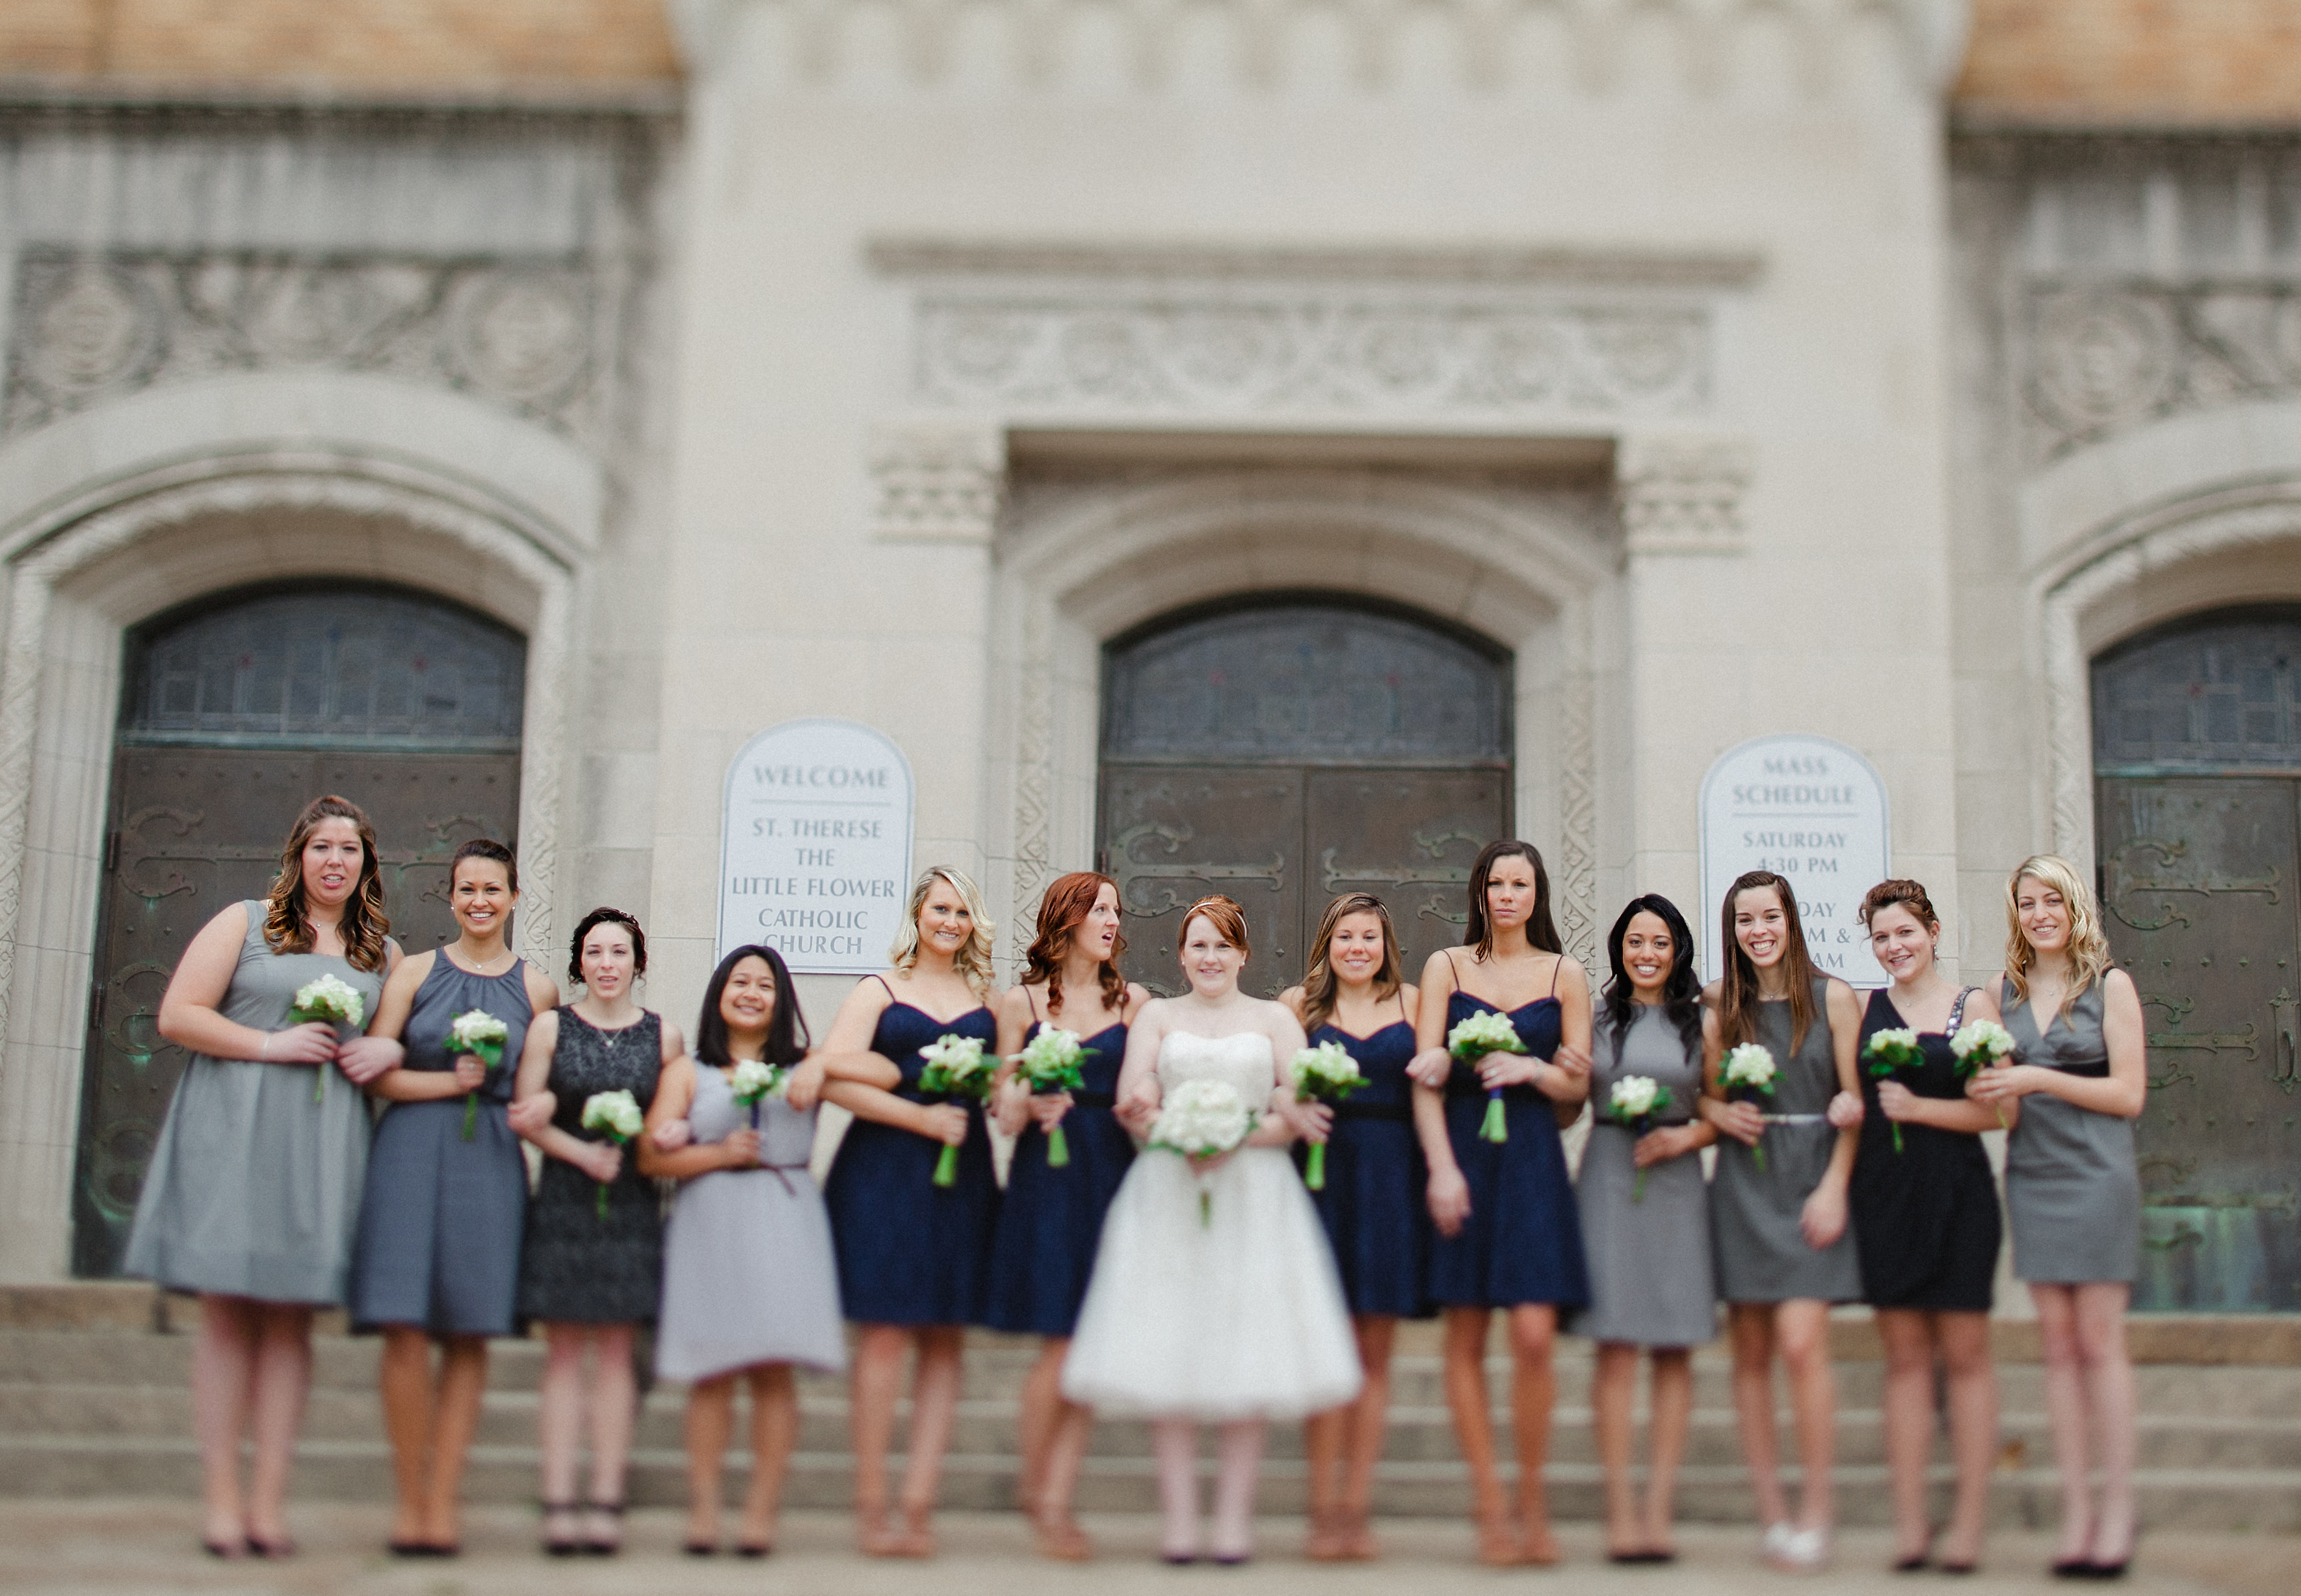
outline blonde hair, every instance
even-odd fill
[[[2069,956],[2072,977],[2063,998],[2061,1012],[2067,1014],[2079,998],[2104,976],[2113,961],[2095,895],[2078,870],[2063,856],[2048,854],[2034,856],[2021,862],[2008,877],[2005,896],[2008,932],[2004,968],[2006,978],[2021,1003],[2029,999],[2029,973],[2037,953],[2020,923],[2018,889],[2020,881],[2028,876],[2062,894],[2070,913]]]
[[[958,894],[974,926],[970,939],[954,957],[954,966],[979,999],[987,998],[995,980],[993,961],[995,924],[987,915],[980,890],[968,876],[952,866],[930,866],[918,876],[910,893],[906,915],[889,953],[893,968],[907,974],[916,966],[920,950],[917,920],[926,898],[939,879]]]

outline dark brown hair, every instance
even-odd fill
[[[1342,920],[1353,914],[1370,913],[1377,917],[1382,930],[1383,956],[1373,982],[1377,1001],[1386,1001],[1396,994],[1403,983],[1402,965],[1395,932],[1385,905],[1371,893],[1357,892],[1336,898],[1326,907],[1316,932],[1314,955],[1301,982],[1303,1003],[1302,1024],[1305,1033],[1317,1031],[1334,1013],[1339,981],[1331,965],[1331,943]]]
[[[375,972],[385,965],[389,922],[385,912],[374,828],[359,806],[340,796],[328,795],[311,800],[298,815],[283,847],[280,872],[268,894],[264,935],[267,947],[276,953],[289,954],[312,952],[315,940],[305,902],[302,852],[319,823],[331,819],[347,819],[355,825],[364,853],[357,886],[345,904],[338,924],[348,963],[362,971]]]
[[[1106,885],[1117,895],[1119,884],[1110,876],[1094,872],[1075,872],[1061,876],[1046,890],[1037,916],[1035,935],[1026,952],[1023,984],[1043,981],[1047,992],[1049,1016],[1059,1015],[1062,1004],[1061,969],[1075,934]],[[1097,974],[1105,1008],[1123,1012],[1127,982],[1117,965],[1126,947],[1123,932],[1115,939],[1109,957],[1100,963]]]
[[[582,949],[590,931],[603,923],[613,923],[625,927],[631,934],[634,955],[634,977],[644,975],[647,966],[646,938],[636,918],[625,912],[613,907],[599,907],[588,913],[579,923],[571,940],[568,975],[571,982],[585,985],[581,968]]]
[[[1535,878],[1536,903],[1525,925],[1528,942],[1534,948],[1562,955],[1562,942],[1555,928],[1551,907],[1551,887],[1546,867],[1538,849],[1531,843],[1515,839],[1490,842],[1478,855],[1471,869],[1468,888],[1468,917],[1463,944],[1473,948],[1476,959],[1484,960],[1493,953],[1494,930],[1488,918],[1485,897],[1494,866],[1505,857],[1523,857],[1531,863]]]
[[[1791,1052],[1799,1051],[1818,1015],[1812,993],[1814,970],[1803,934],[1795,891],[1784,877],[1770,871],[1753,871],[1737,877],[1726,893],[1721,912],[1720,947],[1724,953],[1719,1006],[1720,1032],[1727,1048],[1754,1041],[1761,990],[1759,972],[1735,934],[1736,904],[1743,892],[1760,890],[1772,890],[1784,910],[1786,937],[1782,960],[1792,1017]]]
[[[1204,897],[1192,904],[1185,912],[1177,934],[1176,954],[1179,959],[1185,942],[1190,923],[1193,919],[1202,916],[1209,919],[1219,935],[1243,956],[1251,957],[1246,924],[1241,906],[1227,896],[1217,894]]]
[[[1875,884],[1865,895],[1860,907],[1860,916],[1865,927],[1869,926],[1874,915],[1890,907],[1902,906],[1930,932],[1938,932],[1939,919],[1922,884],[1914,880],[1904,878],[1890,878]]]
[[[518,879],[515,857],[512,849],[506,844],[486,838],[477,838],[466,841],[458,848],[450,859],[449,883],[452,890],[457,866],[466,858],[477,858],[498,864],[505,872],[509,890],[518,892]]]

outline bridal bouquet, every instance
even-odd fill
[[[788,1086],[789,1069],[769,1065],[761,1060],[746,1058],[735,1062],[731,1081],[731,1095],[736,1103],[749,1109],[751,1130],[757,1131],[759,1124],[759,1104],[764,1099],[783,1097]]]
[[[995,1075],[995,1063],[985,1056],[981,1040],[948,1033],[920,1051],[926,1063],[918,1084],[923,1093],[983,1100],[990,1094]],[[933,1184],[947,1188],[955,1184],[958,1147],[946,1142],[942,1148],[933,1175]]]
[[[364,999],[361,992],[340,978],[331,974],[319,977],[296,991],[287,1017],[294,1025],[317,1022],[357,1027],[364,1017]],[[316,1072],[313,1101],[319,1104],[324,1099],[328,1071],[324,1064]]]
[[[1319,1099],[1338,1103],[1367,1082],[1356,1061],[1342,1044],[1330,1040],[1297,1051],[1292,1062],[1296,1101]],[[1324,1190],[1326,1145],[1319,1141],[1309,1146],[1305,1171],[1305,1184],[1312,1191]]]
[[[1489,1008],[1465,1018],[1452,1028],[1447,1038],[1447,1050],[1456,1061],[1473,1066],[1481,1057],[1492,1053],[1524,1054],[1527,1052],[1508,1015]],[[1508,1141],[1506,1116],[1502,1088],[1488,1089],[1488,1104],[1478,1134],[1482,1140],[1497,1143]]]
[[[1094,1051],[1082,1048],[1079,1033],[1060,1028],[1042,1027],[1017,1056],[1018,1070],[1033,1095],[1053,1095],[1084,1089],[1081,1062]],[[1048,1132],[1047,1166],[1065,1168],[1070,1161],[1064,1129],[1058,1121]]]
[[[585,1100],[580,1122],[582,1129],[601,1131],[606,1139],[620,1146],[627,1144],[641,1133],[645,1118],[632,1092],[625,1089],[594,1093]],[[595,1205],[599,1221],[606,1222],[610,1185],[606,1182],[598,1182]]]
[[[1923,1058],[1915,1029],[1903,1027],[1882,1029],[1871,1034],[1862,1052],[1870,1075],[1879,1080],[1891,1079],[1901,1071],[1916,1066]],[[1899,1122],[1893,1122],[1892,1139],[1896,1154],[1904,1151],[1904,1138]]]
[[[1616,1080],[1611,1088],[1603,1117],[1630,1132],[1634,1137],[1641,1137],[1653,1129],[1656,1116],[1672,1104],[1672,1094],[1648,1075],[1627,1075]],[[1633,1191],[1633,1202],[1642,1202],[1648,1171],[1641,1166],[1636,1172]]]
[[[1770,1051],[1760,1044],[1745,1043],[1733,1048],[1721,1062],[1720,1077],[1728,1101],[1753,1101],[1761,1097],[1771,1099],[1777,1089],[1778,1068]],[[1753,1157],[1761,1174],[1768,1171],[1761,1129],[1761,1141],[1752,1146]]]
[[[1173,1151],[1194,1161],[1226,1154],[1242,1145],[1254,1130],[1257,1117],[1233,1086],[1217,1080],[1195,1080],[1184,1082],[1167,1097],[1150,1134],[1149,1146]],[[1199,1193],[1202,1227],[1210,1224],[1212,1196],[1201,1182]]]
[[[1984,1019],[1970,1022],[1960,1028],[1950,1039],[1950,1049],[1956,1060],[1956,1073],[1969,1077],[1979,1069],[1997,1066],[2010,1061],[2016,1049],[2012,1034],[1998,1023]],[[1996,1109],[2001,1129],[2007,1128],[2002,1108]]]
[[[507,1023],[477,1008],[455,1017],[448,1029],[447,1051],[452,1056],[467,1056],[476,1058],[489,1073],[501,1065],[504,1048],[508,1039]],[[475,1132],[477,1090],[467,1094],[466,1109],[462,1124],[462,1140],[472,1141]]]

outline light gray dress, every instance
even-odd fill
[[[1761,1171],[1753,1150],[1731,1137],[1719,1139],[1711,1196],[1720,1299],[1729,1303],[1769,1303],[1803,1299],[1834,1303],[1858,1301],[1862,1292],[1853,1224],[1833,1246],[1818,1251],[1807,1244],[1801,1229],[1802,1207],[1826,1172],[1839,1133],[1822,1118],[1838,1086],[1828,1017],[1826,978],[1813,978],[1813,1019],[1801,1048],[1792,1051],[1793,1015],[1787,999],[1759,1003],[1755,1040],[1773,1055],[1778,1069],[1774,1096],[1755,1100],[1770,1120],[1761,1141],[1767,1167]]]
[[[1716,1297],[1707,1189],[1698,1153],[1650,1166],[1642,1197],[1637,1197],[1633,1131],[1602,1116],[1593,1124],[1575,1188],[1591,1291],[1591,1305],[1572,1315],[1570,1331],[1605,1342],[1679,1349],[1708,1342],[1714,1335]],[[1594,1021],[1591,1104],[1602,1111],[1616,1082],[1628,1075],[1647,1075],[1670,1093],[1670,1105],[1655,1116],[1656,1127],[1688,1123],[1702,1086],[1700,1034],[1687,1044],[1661,1006],[1637,1006],[1617,1049],[1613,1026],[1602,1009]]]
[[[370,1141],[370,1118],[364,1094],[334,1068],[213,1058],[195,1053],[178,1087],[148,1167],[123,1265],[124,1274],[152,1280],[171,1289],[295,1304],[340,1305],[345,1299]],[[385,978],[332,956],[273,953],[264,941],[264,902],[246,902],[248,926],[235,973],[217,1012],[233,1022],[268,1032],[285,1030],[296,990],[322,975],[333,974],[362,992],[364,1021],[372,1018]],[[324,1081],[320,1101],[314,1102],[315,1075]],[[365,1029],[339,1027],[346,1038]]]
[[[2048,1093],[2027,1094],[2006,1148],[2005,1186],[2016,1277],[2038,1283],[2129,1283],[2138,1276],[2141,1209],[2133,1120],[2088,1110]],[[2039,1038],[2029,1006],[2003,983],[2000,1005],[2020,1062],[2093,1078],[2107,1078],[2109,1059],[2103,1031],[2103,985],[2096,980]]]
[[[657,1373],[664,1380],[696,1381],[760,1363],[793,1363],[834,1372],[845,1364],[841,1310],[827,1209],[807,1166],[814,1141],[816,1116],[773,1098],[759,1104],[762,1168],[715,1171],[684,1182],[678,1191],[665,1235],[663,1294],[657,1342]],[[715,1143],[750,1124],[750,1108],[735,1102],[724,1071],[699,1062],[689,1120],[696,1144]]]

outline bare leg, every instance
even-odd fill
[[[740,1542],[746,1548],[771,1549],[775,1537],[781,1496],[797,1436],[799,1415],[794,1375],[790,1365],[778,1364],[754,1367],[749,1372],[753,1461],[750,1483],[745,1497]]]
[[[689,1547],[716,1546],[724,1489],[724,1456],[732,1435],[735,1374],[730,1373],[694,1383],[690,1387],[683,1424],[691,1504],[682,1541]]]
[[[395,1546],[422,1543],[425,1534],[433,1422],[433,1392],[429,1337],[419,1326],[397,1324],[384,1326],[379,1382],[386,1431],[391,1447],[396,1502],[390,1541]]]
[[[622,1535],[621,1514],[599,1508],[620,1508],[624,1500],[626,1471],[636,1416],[637,1391],[632,1360],[633,1326],[628,1324],[594,1326],[595,1363],[592,1374],[589,1420],[591,1458],[588,1543],[599,1548],[620,1547]]]
[[[850,1379],[850,1436],[856,1461],[855,1495],[859,1547],[868,1556],[902,1556],[900,1539],[891,1532],[886,1522],[889,1500],[887,1466],[902,1380],[903,1354],[911,1333],[900,1325],[865,1324],[858,1326]]]
[[[1770,1527],[1787,1520],[1786,1502],[1780,1483],[1772,1368],[1777,1308],[1766,1303],[1729,1304],[1729,1331],[1733,1356],[1732,1385],[1740,1441],[1761,1525]]]
[[[933,1546],[930,1519],[936,1503],[941,1467],[951,1437],[962,1383],[963,1329],[956,1324],[923,1327],[917,1333],[918,1358],[914,1377],[908,1452],[901,1494],[906,1534],[915,1555],[933,1555]]]
[[[478,1426],[487,1382],[488,1357],[486,1340],[476,1336],[455,1336],[447,1339],[439,1377],[432,1447],[429,1499],[427,1503],[425,1539],[435,1547],[455,1547],[460,1544],[459,1503],[460,1489],[471,1446]]]
[[[1555,1563],[1559,1552],[1548,1522],[1544,1474],[1556,1391],[1552,1358],[1557,1311],[1548,1304],[1520,1304],[1509,1312],[1513,1360],[1512,1413],[1519,1462],[1519,1500],[1523,1560],[1541,1566]]]
[[[1614,1557],[1644,1550],[1631,1473],[1634,1445],[1633,1410],[1639,1349],[1627,1344],[1602,1341],[1598,1347],[1591,1399],[1598,1449],[1603,1470],[1608,1551]]]
[[[1018,1427],[1019,1466],[1017,1490],[1017,1505],[1026,1517],[1035,1517],[1044,1483],[1048,1451],[1064,1405],[1059,1388],[1060,1374],[1068,1338],[1046,1338],[1023,1384]]]
[[[2124,1329],[2130,1287],[2123,1283],[2091,1283],[2077,1287],[2077,1320],[2080,1354],[2084,1361],[2086,1391],[2097,1430],[2104,1480],[2100,1511],[2094,1528],[2089,1558],[2097,1565],[2118,1566],[2130,1559],[2137,1527],[2133,1478],[2136,1461],[2137,1392]]]
[[[1942,1563],[1947,1567],[1970,1567],[1978,1561],[1987,1518],[1987,1492],[1998,1443],[1998,1393],[1989,1348],[1987,1314],[1978,1312],[1943,1312],[1937,1316],[1937,1333],[1947,1376],[1947,1408],[1955,1475],[1953,1508],[1943,1548]]]
[[[1340,1520],[1345,1454],[1351,1438],[1352,1408],[1347,1405],[1309,1415],[1304,1423],[1304,1443],[1309,1473],[1308,1486],[1309,1525],[1304,1555],[1315,1561],[1336,1561],[1343,1556],[1343,1525]]]
[[[1151,1426],[1162,1514],[1160,1551],[1168,1562],[1191,1561],[1198,1555],[1200,1531],[1196,1466],[1197,1434],[1195,1424],[1187,1419],[1153,1419]]]
[[[546,1506],[546,1544],[573,1544],[579,1536],[574,1505],[579,1500],[577,1490],[578,1450],[583,1408],[583,1364],[590,1338],[588,1326],[567,1323],[546,1324],[546,1361],[539,1395],[539,1441],[542,1499]]]
[[[1651,1354],[1650,1430],[1650,1466],[1644,1513],[1644,1547],[1650,1551],[1674,1552],[1673,1527],[1676,1479],[1686,1449],[1694,1393],[1690,1352],[1684,1349],[1657,1349]]]
[[[2045,1400],[2061,1485],[2062,1519],[2054,1560],[2057,1564],[2082,1562],[2088,1558],[2091,1537],[2090,1466],[2085,1369],[2078,1334],[2076,1289],[2064,1285],[2032,1283],[2029,1289],[2037,1313],[2044,1365]]]
[[[1343,1540],[1343,1555],[1355,1559],[1371,1558],[1380,1554],[1370,1528],[1371,1498],[1375,1471],[1385,1447],[1387,1408],[1391,1386],[1391,1364],[1398,1319],[1390,1316],[1364,1316],[1355,1323],[1365,1383],[1349,1424],[1346,1451],[1348,1473],[1341,1504],[1346,1525]]]
[[[1493,1566],[1506,1566],[1519,1561],[1518,1538],[1500,1484],[1484,1361],[1489,1316],[1485,1308],[1453,1308],[1445,1311],[1443,1382],[1459,1448],[1471,1475],[1481,1561]]]
[[[1895,1561],[1902,1562],[1926,1556],[1931,1539],[1926,1500],[1926,1478],[1934,1427],[1934,1334],[1929,1314],[1920,1310],[1880,1308],[1875,1315],[1886,1354],[1884,1408],[1886,1449],[1896,1533]]]
[[[201,1327],[192,1365],[194,1408],[203,1468],[204,1538],[209,1545],[231,1552],[243,1548],[246,1525],[239,1474],[241,1445],[250,1421],[257,1339],[256,1307],[244,1299],[204,1294],[200,1299]]]
[[[1265,1436],[1265,1421],[1259,1418],[1228,1423],[1219,1427],[1218,1465],[1211,1549],[1218,1562],[1237,1562],[1246,1560],[1252,1553],[1252,1520],[1257,1477]]]
[[[311,1336],[312,1309],[302,1306],[267,1304],[259,1308],[261,1328],[255,1359],[252,1413],[255,1449],[247,1510],[248,1538],[280,1547],[289,1543],[283,1511],[295,1450],[309,1389],[312,1363]]]
[[[1092,1411],[1084,1406],[1063,1400],[1048,1441],[1035,1519],[1042,1550],[1065,1560],[1082,1560],[1092,1555],[1092,1543],[1076,1525],[1072,1514],[1075,1491],[1092,1434]]]
[[[1835,1387],[1829,1355],[1828,1305],[1816,1299],[1797,1299],[1778,1304],[1774,1312],[1773,1338],[1788,1378],[1803,1476],[1798,1527],[1827,1533],[1834,1525]],[[1766,1418],[1770,1429],[1773,1422],[1770,1410]]]

